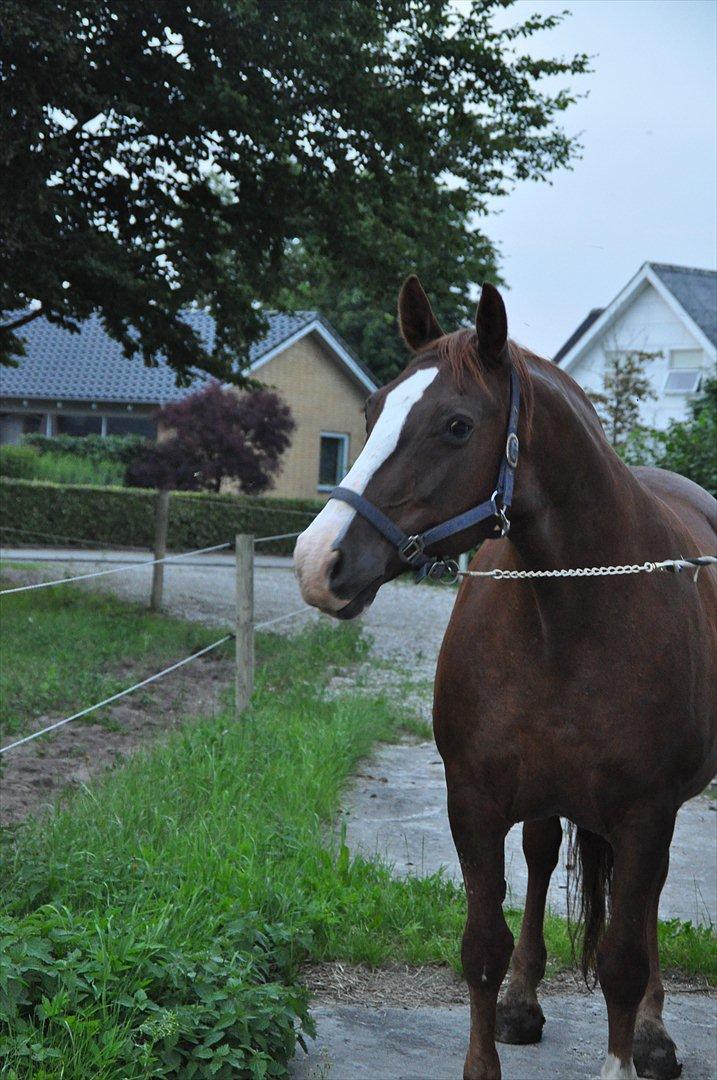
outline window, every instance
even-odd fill
[[[157,434],[157,426],[155,421],[147,416],[135,416],[131,417],[117,416],[107,416],[107,435],[139,435],[154,440]]]
[[[56,418],[56,434],[80,437],[90,435],[102,435],[102,420],[98,414],[77,414],[57,413]]]
[[[333,433],[321,433],[320,440],[319,472],[318,483],[319,490],[329,490],[337,485],[343,478],[347,471],[349,436],[345,434]]]
[[[698,349],[674,349],[669,351],[669,370],[664,386],[664,393],[669,394],[694,394],[699,390],[702,374],[701,367],[703,359],[702,351]]]

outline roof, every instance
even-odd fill
[[[651,284],[689,328],[708,353],[713,355],[717,344],[717,271],[646,261],[637,273],[605,309],[594,308],[554,356],[554,361],[569,370],[586,348],[632,300],[645,283]]]
[[[649,263],[653,270],[683,308],[713,344],[717,345],[717,271],[713,271],[658,263]]]
[[[593,308],[554,356],[553,361],[558,365],[562,357],[568,353],[576,343],[603,312],[604,308]]]
[[[94,315],[81,323],[77,334],[39,317],[20,330],[26,350],[17,367],[0,369],[0,393],[5,398],[70,400],[159,405],[182,398],[205,383],[209,377],[200,371],[188,387],[177,387],[175,374],[163,357],[155,367],[146,367],[141,357],[126,358],[120,344],[106,333],[98,316]],[[376,383],[370,373],[317,311],[300,311],[293,313],[268,313],[268,330],[264,337],[249,348],[249,369],[254,370],[295,341],[315,331],[334,351],[340,360],[368,390],[376,389]],[[215,321],[207,311],[185,311],[182,317],[197,333],[208,351],[214,347]]]

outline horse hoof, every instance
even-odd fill
[[[682,1064],[677,1061],[675,1044],[662,1026],[654,1023],[637,1024],[633,1047],[633,1058],[638,1076],[652,1080],[673,1080],[682,1074]]]
[[[541,1039],[545,1018],[540,1006],[536,1003],[508,999],[498,1001],[496,1019],[496,1040],[502,1043],[520,1045],[524,1045],[538,1043]]]

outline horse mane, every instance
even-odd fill
[[[477,334],[475,330],[464,328],[455,332],[447,334],[426,348],[435,349],[440,359],[447,364],[459,389],[463,390],[468,383],[473,382],[490,394],[491,388],[486,378],[487,366],[480,356]],[[509,363],[518,373],[526,420],[526,433],[529,437],[532,428],[533,400],[533,387],[528,360],[541,360],[537,355],[519,345],[509,338],[505,347]]]

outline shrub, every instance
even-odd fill
[[[56,453],[70,454],[77,457],[99,459],[104,461],[108,460],[126,465],[142,450],[150,444],[149,440],[137,435],[113,435],[105,437],[90,435],[81,437],[62,435],[50,437],[38,433],[24,436],[23,445],[32,447],[41,454]]]
[[[72,1056],[97,1039],[93,1056],[97,1072],[105,1076],[199,1077],[210,1075],[221,1080],[242,1076],[259,1078],[284,1076],[297,1040],[296,1021],[310,1034],[314,1029],[308,1014],[308,992],[297,984],[293,957],[305,950],[307,942],[278,926],[268,925],[256,915],[247,915],[230,922],[209,948],[173,949],[163,946],[160,935],[147,925],[142,933],[119,936],[111,914],[102,921],[88,921],[64,908],[47,905],[22,918],[0,917],[0,958],[4,976],[0,992],[0,1056],[28,1077],[57,1076],[65,1055]]]
[[[100,485],[121,484],[123,476],[123,466],[117,461],[95,457],[79,457],[72,454],[54,452],[40,453],[33,446],[0,446],[0,475],[13,478],[43,480],[64,484],[96,484]]]
[[[21,445],[1,445],[0,450],[0,476],[18,479],[35,479],[38,457],[37,452],[30,447]]]
[[[240,393],[212,381],[206,387],[164,407],[159,414],[160,423],[172,433],[167,439],[140,452],[127,468],[127,483],[132,486],[189,490],[208,489],[218,493],[224,478],[236,479],[242,492],[257,495],[273,486],[273,476],[279,471],[281,456],[290,444],[290,437],[295,425],[289,408],[275,392],[262,388]]]
[[[29,543],[34,537],[42,543],[49,539],[101,542],[113,545],[151,548],[153,541],[155,508],[157,493],[148,489],[119,488],[66,485],[2,478],[0,482],[4,537]],[[232,540],[237,532],[245,532],[260,536],[295,532],[304,529],[322,505],[309,500],[284,500],[203,493],[175,492],[170,495],[168,546],[175,550],[187,550]],[[263,546],[261,550],[288,553],[292,550],[293,540]]]
[[[676,472],[692,480],[717,497],[717,377],[705,382],[703,393],[697,398],[690,402],[688,419],[684,421],[672,420],[665,431],[638,426],[631,433],[622,451],[622,455],[629,465],[650,465]]]

